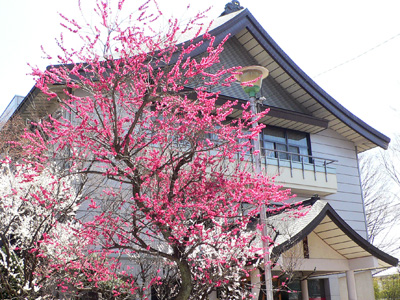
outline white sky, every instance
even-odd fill
[[[241,5],[248,8],[264,28],[288,55],[310,76],[333,97],[356,115],[383,133],[390,136],[400,131],[400,0],[340,0],[332,1],[310,0],[289,0],[283,1],[261,0],[242,0]],[[41,44],[47,49],[54,49],[54,39],[60,31],[58,11],[68,16],[78,17],[77,0],[0,0],[0,58],[1,62],[0,87],[0,112],[4,109],[15,94],[25,96],[35,83],[27,74],[31,71],[27,63],[45,68],[48,62],[41,59]],[[205,0],[199,1],[177,0],[158,0],[161,8],[182,17],[185,6],[190,2],[193,10],[202,9],[214,5],[210,16],[219,16],[228,0]],[[348,61],[388,40],[389,41],[360,57],[317,77],[315,76]],[[140,2],[136,0],[126,0],[129,5]],[[85,4],[89,0],[81,0]]]

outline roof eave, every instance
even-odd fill
[[[390,138],[381,133],[354,115],[328,94],[311,79],[305,72],[301,70],[262,27],[247,8],[245,10],[227,22],[216,28],[210,32],[219,42],[228,34],[234,35],[244,28],[250,31],[250,32],[258,42],[284,70],[307,92],[323,106],[345,124],[357,132],[369,141],[382,148],[387,150]]]
[[[254,36],[260,44],[295,81],[324,107],[348,126],[377,146],[387,150],[390,139],[386,136],[370,126],[350,112],[328,94],[320,87],[292,61],[288,55],[283,51],[266,31],[261,26],[248,9],[245,9],[221,25],[211,30],[210,34],[216,38],[215,42],[219,43],[229,34],[232,36],[240,32],[243,28],[247,28]],[[191,55],[195,56],[206,51],[207,46],[206,43],[196,49]],[[32,89],[21,103],[17,111],[22,107],[31,96],[36,89],[35,85]],[[193,41],[195,43],[201,41],[203,37],[201,35]]]

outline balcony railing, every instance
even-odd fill
[[[317,180],[317,172],[323,172],[325,175],[325,181],[328,182],[328,174],[335,174],[336,170],[332,164],[338,161],[337,160],[329,159],[308,155],[278,150],[272,149],[263,149],[263,153],[265,153],[268,155],[263,155],[261,159],[265,166],[265,169],[267,169],[268,165],[276,165],[278,169],[278,177],[280,173],[281,166],[290,168],[290,174],[293,178],[293,169],[301,169],[302,173],[303,179],[305,179],[305,171],[313,170],[314,176],[314,180]],[[281,159],[282,154],[288,158],[286,159]]]
[[[334,165],[337,160],[330,159],[314,156],[272,149],[262,149],[261,156],[262,168],[267,175],[275,178],[275,182],[281,185],[285,188],[290,188],[293,193],[307,195],[319,194],[323,196],[337,192],[337,186],[336,169]],[[246,161],[252,163],[253,161],[252,155],[248,155]]]

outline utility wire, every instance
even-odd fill
[[[314,76],[311,78],[316,78],[331,71],[336,69],[353,61],[373,51],[387,43],[391,41],[400,36],[400,33],[398,33],[390,38],[378,44],[362,53],[348,60],[333,67]]]

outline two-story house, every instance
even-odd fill
[[[270,176],[276,176],[276,182],[297,195],[296,201],[308,199],[302,209],[309,211],[303,218],[283,218],[279,215],[269,216],[269,222],[281,232],[271,253],[278,263],[273,267],[274,283],[279,287],[281,270],[291,265],[294,280],[289,287],[294,293],[276,292],[275,297],[280,300],[289,299],[374,299],[371,270],[396,265],[397,259],[381,251],[369,243],[364,209],[357,154],[376,147],[387,148],[390,139],[356,117],[311,80],[285,53],[274,41],[247,9],[228,11],[216,20],[210,33],[220,42],[229,34],[229,38],[225,45],[217,67],[222,65],[226,67],[258,65],[267,68],[270,76],[265,78],[259,93],[259,109],[270,109],[268,115],[261,120],[266,126],[260,137],[263,170]],[[37,119],[57,110],[57,103],[51,103],[34,87],[15,110],[25,119]],[[220,86],[220,102],[237,98],[241,104],[248,101],[248,96],[239,84],[228,87]],[[266,299],[260,281],[262,277],[258,271],[251,274],[251,281],[256,299]],[[239,105],[230,117],[237,117],[242,113]],[[35,103],[35,116],[31,116],[30,103]],[[201,56],[206,46],[197,49],[195,54]]]
[[[297,199],[307,199],[317,194],[321,200],[306,201],[309,211],[305,217],[297,219],[284,218],[282,222],[282,216],[270,216],[269,221],[282,232],[271,254],[280,255],[282,265],[294,263],[299,282],[293,285],[294,290],[302,291],[302,296],[286,293],[280,293],[277,299],[374,299],[371,270],[397,264],[397,260],[376,248],[368,242],[364,205],[360,183],[360,176],[357,155],[375,147],[387,148],[390,139],[365,123],[350,112],[318,86],[290,59],[261,26],[248,10],[239,10],[222,16],[217,20],[217,24],[212,33],[219,41],[229,33],[231,37],[226,44],[221,57],[221,64],[228,67],[237,65],[244,66],[256,65],[264,67],[269,70],[269,76],[265,78],[258,96],[260,100],[259,109],[270,109],[268,115],[261,121],[267,125],[260,137],[261,150],[263,167],[267,174],[276,177],[276,182],[291,190],[297,195]],[[248,100],[248,95],[238,86],[221,87],[222,98]],[[279,267],[275,267],[271,273],[278,274]]]

